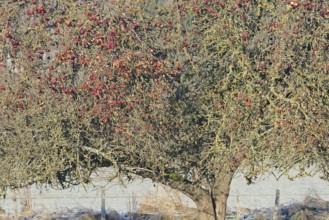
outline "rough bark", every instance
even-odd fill
[[[207,195],[207,197],[204,197],[198,200],[193,200],[196,202],[198,214],[198,219],[203,220],[211,220],[216,219],[214,215],[214,212],[212,200],[210,196],[211,195]]]
[[[226,172],[224,173],[219,173],[210,191],[206,194],[204,190],[200,188],[203,193],[195,193],[197,196],[191,196],[196,203],[200,220],[212,220],[210,219],[219,220],[224,220],[226,215],[227,201],[229,195],[230,187],[231,182],[235,172]]]
[[[218,220],[224,220],[226,215],[227,201],[229,194],[231,182],[233,178],[234,174],[234,172],[230,171],[229,172],[218,175],[216,179],[217,180],[214,185],[212,196],[214,204],[214,211],[215,219]]]

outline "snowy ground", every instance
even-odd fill
[[[95,181],[95,186],[90,186],[86,189],[80,186],[69,190],[60,191],[49,189],[47,190],[32,186],[31,191],[32,205],[34,212],[44,213],[63,212],[73,210],[77,211],[82,210],[101,210],[101,188],[105,186],[105,208],[108,210],[115,210],[121,213],[133,212],[138,211],[140,201],[144,198],[152,196],[156,198],[160,193],[163,197],[163,187],[148,180],[144,180],[138,179],[126,185],[125,187],[116,182],[108,183],[102,177]],[[317,176],[300,178],[293,181],[283,177],[278,180],[272,175],[262,177],[253,184],[247,185],[243,177],[237,175],[233,180],[228,203],[229,210],[233,210],[245,208],[250,209],[256,209],[273,207],[274,203],[276,190],[280,190],[280,204],[288,204],[295,202],[302,201],[308,194],[315,195],[329,202],[329,183],[322,180]],[[0,200],[0,206],[7,214],[14,215],[15,204],[13,200],[13,195],[9,192],[7,198]],[[195,207],[195,205],[190,199],[181,194],[180,201],[184,204],[191,207]],[[169,191],[168,197],[172,196]],[[17,209],[20,209],[19,203]],[[164,191],[168,192],[168,188]]]
[[[241,176],[237,176],[232,182],[230,194],[228,201],[228,206],[233,208],[239,206],[252,209],[272,207],[274,206],[276,190],[278,189],[280,192],[280,204],[302,201],[307,195],[316,195],[325,200],[329,201],[329,182],[322,180],[317,174],[313,177],[306,177],[295,179],[292,181],[287,178],[283,176],[278,180],[271,174],[255,180],[255,184],[247,185],[245,180]]]

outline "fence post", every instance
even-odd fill
[[[236,215],[236,219],[239,220],[240,218],[240,204],[239,191],[238,191],[237,195],[238,193],[237,198],[237,206]]]
[[[19,194],[21,205],[21,214],[24,216],[28,216],[32,214],[32,203],[31,192],[31,188],[32,187],[28,186],[24,188],[19,190]]]
[[[17,219],[18,219],[18,208],[17,193],[17,189],[11,189],[13,204],[14,208],[13,206],[14,212],[14,218]]]
[[[106,189],[102,188],[101,193],[101,220],[105,220],[106,218],[105,202],[105,190]]]
[[[279,206],[280,194],[280,190],[278,189],[276,189],[275,202],[275,209],[273,215],[273,219],[276,220],[280,219],[281,214],[280,211]]]

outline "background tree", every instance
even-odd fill
[[[8,66],[1,76],[1,133],[0,146],[2,187],[20,187],[37,182],[63,187],[90,181],[90,173],[98,167],[113,166],[117,175],[134,173],[168,185],[186,194],[195,201],[202,219],[212,215],[216,219],[224,219],[230,184],[235,172],[242,171],[250,182],[257,175],[276,169],[287,174],[290,169],[295,168],[299,171],[298,175],[308,174],[307,168],[314,165],[327,179],[328,116],[328,5],[325,1],[303,2],[259,1],[182,1],[164,2],[139,0],[134,2],[118,1],[100,1],[96,4],[92,3],[64,1],[59,2],[15,1],[0,5],[7,10],[1,10],[2,62]]]

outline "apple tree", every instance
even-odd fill
[[[297,169],[300,175],[307,175],[310,167],[323,174],[324,178],[328,179],[328,76],[328,3],[324,1],[258,1],[250,0],[236,1],[163,1],[147,0],[125,1],[99,1],[95,3],[84,1],[12,1],[1,5],[1,70],[0,83],[1,123],[0,127],[1,187],[20,187],[34,183],[45,183],[61,188],[90,181],[90,173],[99,167],[113,167],[116,175],[128,176],[136,174],[170,186],[186,194],[196,203],[200,218],[224,219],[231,180],[236,172],[243,172],[249,181],[261,174],[275,169],[287,175],[291,169]]]

